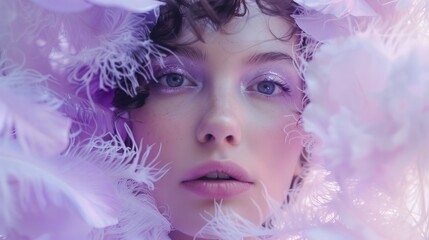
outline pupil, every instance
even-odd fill
[[[166,82],[169,87],[178,87],[182,85],[184,81],[183,76],[182,76],[178,74],[170,74],[166,76]]]
[[[267,81],[263,81],[257,84],[257,90],[261,93],[268,95],[274,94],[273,93],[275,89],[275,84],[272,82]]]

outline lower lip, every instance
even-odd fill
[[[194,180],[190,181],[186,181],[182,184],[190,191],[200,196],[205,198],[216,199],[223,199],[232,197],[240,194],[250,189],[252,185],[251,183],[231,180]]]

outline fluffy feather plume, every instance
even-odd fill
[[[149,11],[154,9],[158,7],[163,4],[163,2],[154,0],[128,0],[124,1],[108,0],[90,0],[91,3],[107,7],[118,7],[127,10],[131,12],[136,12],[141,13]]]
[[[149,38],[148,40],[149,26],[154,24],[157,17],[153,14],[137,15],[124,12],[112,11],[108,11],[104,17],[109,25],[110,32],[98,38],[100,44],[96,47],[87,49],[82,51],[71,59],[71,63],[70,72],[68,78],[70,82],[77,83],[81,87],[78,91],[84,91],[90,99],[95,92],[101,90],[106,92],[116,88],[120,88],[131,96],[134,96],[141,81],[149,81],[155,79],[152,70],[152,63],[157,61],[162,64],[165,54],[161,53],[160,46],[155,46]]]
[[[9,30],[10,25],[15,19],[17,14],[12,3],[8,1],[2,1],[0,4],[0,15],[4,17],[3,18],[1,22],[0,20],[0,42],[2,42],[10,33],[10,28]]]
[[[207,213],[206,216],[203,216],[207,222],[203,228],[196,234],[195,238],[211,238],[227,240],[234,240],[243,239],[250,236],[255,237],[261,237],[265,239],[270,239],[269,237],[274,235],[278,231],[275,229],[271,229],[256,224],[244,218],[230,209],[224,208],[221,202],[214,201],[214,214]],[[267,198],[267,204],[269,201]]]
[[[304,125],[306,130],[315,134],[323,145],[318,153],[325,161],[326,167],[332,172],[341,189],[338,199],[333,205],[347,229],[357,233],[364,230],[365,235],[356,235],[368,239],[390,239],[394,238],[405,239],[426,239],[428,235],[428,219],[427,196],[429,168],[427,147],[429,131],[428,105],[429,73],[427,69],[429,62],[429,50],[422,48],[418,41],[413,42],[405,35],[400,42],[395,34],[391,39],[374,31],[369,34],[362,34],[355,37],[328,43],[321,47],[310,66],[305,77],[308,85],[308,95],[311,101],[303,113]]]
[[[108,134],[100,137],[93,137],[84,142],[74,145],[60,157],[53,159],[31,159],[26,155],[19,154],[19,146],[13,146],[14,141],[3,141],[0,150],[1,179],[0,196],[4,214],[0,220],[0,232],[11,238],[28,237],[48,237],[56,239],[120,239],[133,239],[140,237],[151,239],[168,239],[168,234],[170,227],[168,220],[159,212],[149,192],[153,187],[153,182],[157,181],[167,171],[166,167],[158,168],[156,161],[148,161],[152,147],[148,147],[144,153],[141,149],[141,144],[134,144],[130,149],[121,138],[112,134]],[[99,228],[109,227],[105,231]],[[51,228],[54,224],[58,228]],[[63,221],[58,220],[59,215]],[[130,135],[130,130],[126,128]]]
[[[68,134],[71,123],[69,119],[63,116],[56,111],[61,103],[47,88],[43,86],[49,78],[31,70],[25,70],[17,66],[0,55],[0,136],[12,138],[16,138],[25,152],[30,154],[45,155],[54,155],[59,153],[67,148],[68,142]]]
[[[5,0],[5,10],[12,18],[9,25],[4,27],[9,29],[7,38],[2,38],[1,47],[8,49],[13,49],[13,58],[19,61],[24,57],[25,65],[42,73],[49,73],[55,75],[57,79],[64,79],[61,89],[73,88],[83,92],[90,101],[97,90],[109,91],[118,87],[125,90],[131,95],[135,95],[138,86],[137,75],[148,81],[153,78],[150,65],[152,59],[158,59],[162,63],[163,54],[159,50],[148,38],[149,27],[156,22],[156,10],[146,14],[136,14],[129,12],[129,8],[137,8],[146,11],[162,3],[155,1],[98,1],[103,6],[93,6],[83,12],[74,12],[70,13],[52,12],[29,0]],[[65,7],[69,4],[89,4],[82,1],[67,1],[63,4],[57,1],[53,4],[47,4],[51,1],[36,0],[44,5]],[[109,5],[115,4],[123,6],[127,9],[104,7],[103,3]],[[67,86],[70,82],[73,86]]]
[[[153,145],[142,147],[142,143],[136,143],[128,126],[124,125],[127,141],[131,142],[130,146],[127,145],[122,137],[110,133],[97,137],[95,136],[85,141],[70,149],[66,154],[68,155],[85,157],[88,161],[102,169],[105,174],[111,178],[116,179],[115,185],[116,199],[120,202],[119,219],[118,224],[104,229],[102,233],[103,239],[120,239],[124,240],[141,239],[169,239],[168,234],[171,229],[170,223],[164,215],[158,211],[154,200],[150,194],[154,187],[154,183],[162,177],[168,170],[167,166],[160,166],[156,159],[160,151],[153,152]]]
[[[63,157],[44,159],[33,157],[23,154],[19,146],[10,141],[2,141],[0,145],[0,198],[2,213],[0,217],[1,229],[12,236],[16,235],[34,238],[45,236],[57,239],[72,239],[76,236],[80,239],[85,239],[92,229],[105,227],[117,223],[117,203],[114,198],[114,182],[98,168],[87,161]]]
[[[315,10],[324,14],[331,14],[338,18],[343,17],[347,15],[358,16],[373,16],[377,15],[373,8],[370,6],[366,0],[330,0],[326,1],[308,0],[296,0],[294,1],[307,9]]]
[[[132,180],[124,180],[119,183],[119,198],[123,204],[123,208],[121,212],[119,223],[117,225],[110,227],[105,230],[105,239],[123,240],[144,239],[150,239],[169,240],[168,235],[172,228],[171,224],[165,215],[158,210],[155,201],[148,191],[147,186],[138,183]]]
[[[323,42],[337,38],[353,36],[354,34],[367,29],[370,24],[376,22],[382,27],[389,27],[397,21],[404,20],[410,11],[412,5],[408,5],[400,7],[396,7],[401,4],[398,0],[375,0],[371,1],[363,0],[334,0],[328,1],[306,0],[293,0],[301,6],[300,10],[297,14],[293,16],[298,26],[305,32],[318,41]],[[426,0],[415,0],[420,2]],[[420,10],[414,12],[417,13],[422,11]]]
[[[162,4],[162,2],[153,0],[128,0],[124,1],[104,0],[86,0],[88,1],[80,0],[62,0],[58,1],[54,0],[31,0],[34,2],[47,9],[60,12],[78,12],[83,11],[91,7],[93,4],[106,7],[116,7],[131,11],[132,12],[145,12],[153,9],[157,7]]]
[[[60,107],[59,111],[63,113],[72,120],[71,135],[72,144],[79,142],[83,142],[88,140],[88,138],[105,135],[108,132],[115,132],[115,125],[125,121],[119,117],[116,121],[112,120],[115,119],[114,113],[109,109],[98,104],[96,105],[92,104],[86,99],[67,94],[64,98],[64,104]],[[124,136],[127,134],[125,133],[120,136]]]
[[[90,161],[103,169],[110,175],[115,177],[118,179],[130,179],[145,186],[152,191],[154,187],[153,183],[159,180],[168,170],[168,166],[159,166],[159,162],[155,161],[160,151],[158,151],[154,155],[152,151],[153,145],[146,146],[145,150],[143,151],[142,143],[136,143],[128,126],[124,126],[127,132],[127,138],[132,142],[131,147],[127,145],[122,137],[109,133],[99,137],[94,136],[87,141],[81,142],[79,147],[70,149],[69,154],[85,157],[87,159],[93,159]]]

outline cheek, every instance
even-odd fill
[[[187,131],[188,136],[189,134],[189,129],[185,126],[189,121],[186,115],[181,112],[177,112],[162,110],[162,107],[156,107],[157,105],[152,105],[150,106],[145,106],[140,109],[132,111],[130,114],[131,119],[135,119],[132,125],[132,131],[136,140],[142,139],[144,144],[162,143],[164,145],[169,144],[170,142],[174,143],[179,141],[185,136],[181,132]]]
[[[260,180],[262,185],[267,187],[268,194],[273,198],[278,201],[283,201],[290,187],[293,176],[295,175],[299,167],[299,160],[301,149],[301,145],[296,144],[292,146],[284,146],[294,148],[289,151],[284,151],[282,155],[278,155],[274,156],[270,159],[265,161],[263,165],[258,169],[261,169],[260,174]]]
[[[300,138],[296,137],[292,139],[292,137],[288,136],[284,130],[286,126],[294,126],[288,129],[298,132],[300,131],[296,125],[296,121],[283,121],[261,130],[257,135],[259,135],[259,141],[250,143],[253,147],[253,153],[258,154],[258,157],[254,167],[257,171],[258,177],[262,187],[266,187],[268,194],[276,200],[280,202],[284,200],[285,195],[289,189],[293,176],[299,171],[299,161],[302,150],[302,146]]]

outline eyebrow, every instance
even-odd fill
[[[204,52],[199,49],[194,48],[185,46],[180,46],[182,47],[176,47],[178,48],[174,50],[174,54],[180,56],[188,58],[192,60],[199,61],[204,61],[206,60],[206,56],[205,52]]]
[[[293,59],[289,54],[281,52],[266,52],[264,53],[258,53],[254,54],[247,60],[247,64],[253,64],[264,63],[268,62],[285,60],[292,61]],[[185,46],[179,46],[181,47],[177,47],[174,51],[174,54],[180,56],[188,58],[192,60],[199,61],[205,61],[207,58],[206,54],[201,49]]]
[[[270,62],[274,61],[287,60],[292,61],[293,59],[290,55],[282,52],[267,52],[265,53],[258,53],[253,55],[247,60],[247,64],[256,64]]]

